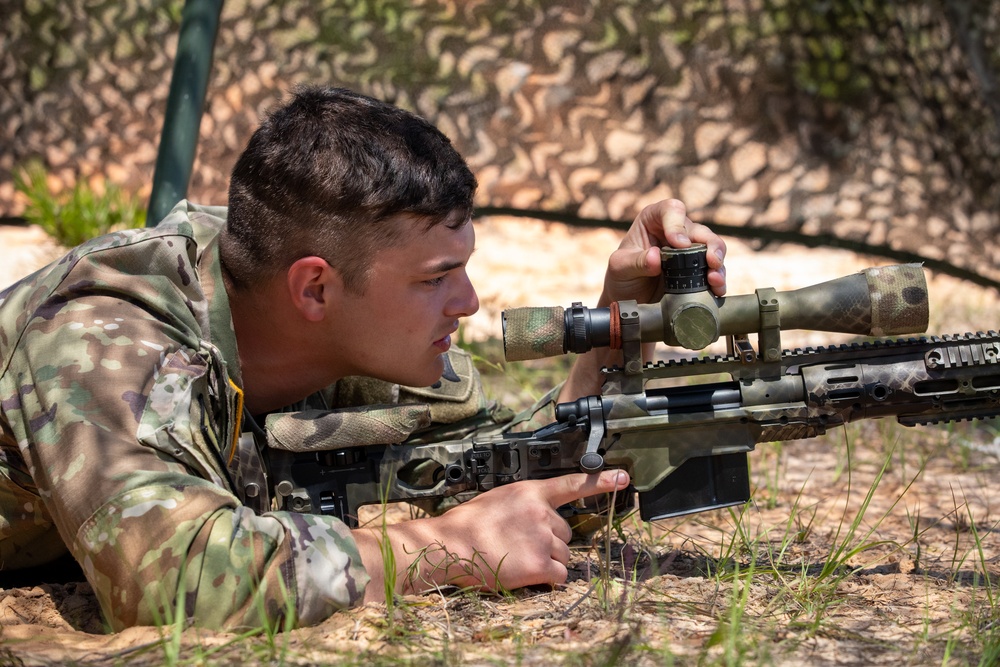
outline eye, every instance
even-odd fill
[[[447,274],[442,275],[428,280],[423,281],[425,284],[433,287],[442,284]]]

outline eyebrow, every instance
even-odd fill
[[[468,261],[459,261],[445,260],[439,263],[431,265],[426,268],[425,273],[429,274],[436,273],[443,273],[454,269],[463,267]],[[475,247],[470,255],[470,258],[476,251]]]

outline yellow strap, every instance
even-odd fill
[[[243,415],[244,397],[244,393],[242,389],[236,385],[232,379],[228,378],[229,384],[235,392],[237,397],[237,417],[232,439],[230,455],[227,463],[231,464],[237,450],[238,443],[241,433]]]

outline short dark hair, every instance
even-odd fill
[[[364,291],[369,263],[376,250],[399,241],[414,225],[399,216],[407,214],[428,228],[441,223],[456,227],[470,220],[477,180],[447,137],[427,121],[400,108],[345,89],[306,87],[295,90],[292,100],[270,112],[252,136],[233,169],[229,191],[228,221],[220,243],[223,264],[237,288],[251,287],[269,279],[303,256],[320,255],[340,272],[349,290]]]

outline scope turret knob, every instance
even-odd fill
[[[720,337],[719,322],[716,311],[701,303],[686,303],[677,308],[670,319],[670,326],[679,344],[686,349],[693,350],[702,350]]]
[[[661,248],[661,266],[664,283],[664,292],[674,294],[683,294],[708,290],[707,274],[709,269],[707,262],[707,248],[705,244],[693,244],[691,247],[681,249],[665,247]]]

